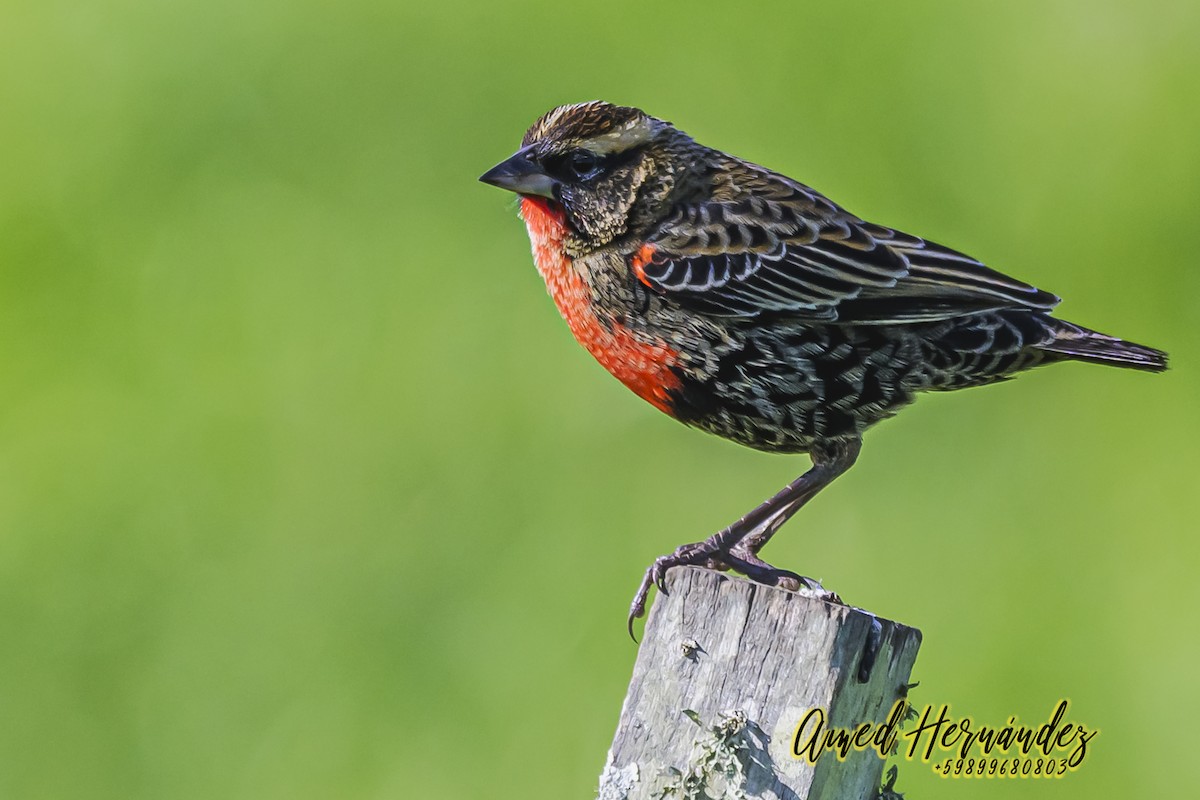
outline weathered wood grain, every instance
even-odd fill
[[[814,766],[792,754],[797,728],[808,710],[824,708],[827,726],[851,727],[865,721],[884,721],[896,700],[903,696],[920,643],[920,632],[856,609],[696,567],[673,568],[668,575],[668,594],[659,597],[652,608],[600,786],[600,800],[648,800],[652,798],[763,798],[770,800],[868,800],[878,792],[884,761],[872,750],[853,752],[844,762],[827,752]]]

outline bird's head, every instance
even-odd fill
[[[484,174],[479,180],[526,196],[543,198],[562,209],[568,227],[567,248],[585,254],[621,238],[638,235],[663,218],[674,202],[697,182],[691,178],[704,171],[696,157],[703,149],[667,122],[647,115],[639,109],[595,101],[557,107],[540,118],[526,133],[519,151]]]

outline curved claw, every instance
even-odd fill
[[[654,564],[646,572],[632,601],[627,621],[627,629],[632,640],[637,644],[637,640],[634,630],[635,620],[644,616],[646,602],[653,580]]]
[[[655,560],[647,570],[631,605],[627,628],[632,639],[638,642],[633,632],[634,621],[644,615],[646,604],[651,586],[656,586],[662,595],[669,594],[666,583],[667,572],[671,567],[695,563],[706,564],[711,561],[710,554],[702,545],[706,543],[681,546],[672,554],[661,556]]]
[[[671,567],[686,565],[701,565],[716,569],[729,569],[723,560],[714,557],[720,552],[718,546],[711,540],[680,546],[673,553],[656,558],[647,570],[631,604],[630,611],[627,622],[627,629],[632,639],[637,642],[633,629],[635,620],[644,616],[646,604],[651,586],[656,586],[663,595],[669,594],[666,583],[667,573]]]
[[[682,560],[678,549],[675,553],[657,558],[647,570],[631,604],[630,611],[627,623],[627,628],[632,639],[637,642],[633,629],[635,620],[644,616],[646,604],[651,586],[656,586],[663,595],[668,594],[666,583],[666,574],[670,567],[687,562]]]
[[[668,594],[666,583],[666,573],[668,568],[661,563],[663,559],[659,558],[652,566],[651,571],[653,574],[653,582],[662,594]]]

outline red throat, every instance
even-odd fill
[[[521,214],[527,226],[532,245],[535,262],[560,313],[569,326],[574,336],[607,370],[638,395],[664,412],[671,413],[670,391],[680,385],[679,379],[670,368],[679,354],[664,342],[647,342],[640,340],[628,329],[614,321],[607,326],[600,323],[593,308],[589,287],[564,252],[565,220],[562,210],[548,200],[524,196],[521,201]]]

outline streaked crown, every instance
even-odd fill
[[[552,145],[556,148],[585,147],[600,155],[628,150],[650,141],[667,123],[649,116],[637,108],[614,105],[603,101],[592,101],[583,103],[560,106],[548,112],[535,122],[523,136],[522,147],[533,144]]]

